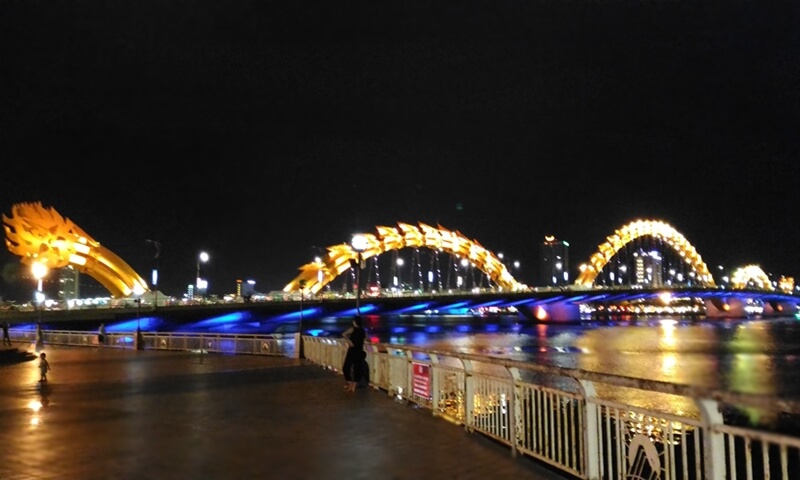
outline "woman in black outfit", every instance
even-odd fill
[[[349,346],[347,350],[342,369],[346,382],[345,391],[354,392],[358,383],[362,376],[361,365],[363,361],[364,344],[366,333],[362,325],[362,321],[360,315],[353,318],[351,327],[343,333],[343,337],[349,342]]]

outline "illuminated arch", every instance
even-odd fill
[[[640,237],[649,236],[662,239],[676,251],[694,270],[700,283],[707,287],[714,287],[715,283],[706,265],[694,247],[687,241],[683,235],[669,225],[661,221],[643,220],[637,220],[616,231],[614,235],[607,237],[607,241],[599,246],[598,251],[591,256],[588,264],[583,266],[575,284],[581,286],[592,286],[596,278],[603,268],[614,255],[628,243]]]
[[[70,220],[60,215],[55,209],[43,207],[40,201],[33,203],[19,203],[12,206],[12,217],[2,216],[6,237],[6,246],[11,253],[20,256],[23,264],[30,266],[34,263],[42,263],[51,270],[71,266],[80,272],[91,276],[107,289],[113,297],[127,297],[133,294],[141,294],[149,291],[146,282],[123,260],[92,238]]]
[[[736,270],[731,277],[731,288],[736,289],[746,289],[751,282],[754,282],[758,287],[758,289],[764,290],[773,291],[774,287],[771,282],[767,274],[757,265],[747,265]]]
[[[527,286],[516,281],[498,258],[475,241],[465,238],[462,234],[444,229],[440,226],[435,228],[419,222],[419,227],[404,223],[398,223],[398,227],[376,227],[378,234],[365,234],[369,245],[362,253],[362,259],[365,260],[385,252],[410,247],[422,247],[442,251],[467,258],[501,288],[513,291],[524,290]],[[328,253],[318,262],[309,263],[300,267],[300,274],[283,288],[286,293],[302,290],[304,294],[315,294],[339,275],[349,270],[352,261],[357,261],[358,255],[349,243],[327,247]]]

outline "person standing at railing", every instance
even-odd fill
[[[105,326],[102,322],[98,330],[98,334],[97,337],[98,341],[98,345],[99,347],[103,347],[105,343],[106,335]]]
[[[3,335],[3,344],[11,346],[12,344],[9,333],[9,325],[7,321],[3,321],[2,325]]]
[[[362,377],[362,368],[364,349],[364,344],[366,333],[362,325],[362,321],[360,315],[353,318],[351,327],[343,333],[343,337],[348,341],[348,347],[342,369],[344,377],[347,383],[345,385],[345,391],[350,392],[354,392],[358,383]]]
[[[40,352],[44,347],[43,331],[42,330],[41,323],[37,323],[36,328],[36,332],[35,351]]]

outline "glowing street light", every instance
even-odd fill
[[[305,279],[301,279],[299,282],[300,301],[300,305],[298,329],[295,335],[295,358],[304,358],[304,347],[302,339],[303,331],[303,327],[304,291],[307,283]]]
[[[43,279],[48,272],[48,268],[45,264],[35,260],[31,265],[31,273],[37,280],[37,289],[35,297],[39,313],[39,323],[41,323],[42,309],[42,304],[44,300],[43,285]]]
[[[157,308],[158,296],[158,272],[160,252],[161,248],[161,244],[158,240],[146,239],[145,242],[150,244],[154,246],[155,250],[153,261],[153,267],[151,277],[151,282],[153,287],[154,295],[153,308]]]
[[[201,263],[205,263],[209,261],[209,253],[203,251],[199,253],[196,264],[196,283],[195,285],[198,292],[205,290],[207,287],[207,282],[202,279],[200,273]]]
[[[324,279],[324,276],[323,271],[324,265],[321,257],[317,256],[318,257],[315,257],[314,261],[317,266],[318,270],[317,271],[317,282],[318,284],[322,284]]]
[[[468,267],[469,269],[470,263],[467,258],[461,258],[460,264],[462,268],[463,274],[463,282],[460,274],[457,280],[457,285],[464,288],[465,290],[468,288],[469,272]]]
[[[303,317],[304,299],[304,295],[306,284],[306,280],[302,279],[298,282],[299,286],[300,298],[300,302],[299,323],[298,330],[302,335],[303,323]]]
[[[394,276],[393,280],[393,284],[398,290],[402,290],[402,281],[401,283],[402,275],[401,270],[404,263],[403,258],[397,258],[396,262],[397,268],[397,272],[396,276]]]
[[[43,287],[43,279],[46,275],[48,271],[48,267],[44,264],[38,261],[32,262],[31,269],[32,275],[37,279],[38,283],[37,290],[42,293]]]
[[[360,318],[360,302],[362,286],[360,276],[361,276],[360,272],[363,267],[362,263],[363,259],[362,255],[368,246],[368,241],[365,235],[361,234],[354,234],[351,239],[351,246],[357,253],[356,285],[356,313]]]

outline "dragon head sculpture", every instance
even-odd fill
[[[23,264],[30,266],[37,262],[50,269],[57,269],[71,266],[80,272],[89,275],[107,288],[113,297],[125,297],[149,291],[146,282],[124,261],[91,237],[69,219],[61,216],[53,207],[46,208],[39,202],[13,204],[11,216],[2,215],[7,247],[10,252],[20,257]]]

